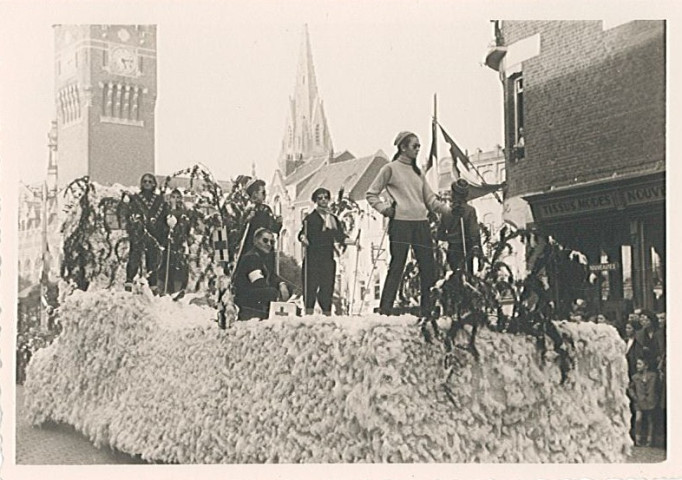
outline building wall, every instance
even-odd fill
[[[143,173],[154,172],[154,116],[157,80],[156,47],[156,27],[147,25],[56,25],[55,30],[55,97],[58,127],[59,183],[63,187],[75,178],[88,174],[95,181],[106,184],[136,185]]]
[[[506,47],[539,33],[540,53],[524,60],[521,67],[524,85],[524,131],[525,153],[522,159],[513,158],[513,117],[514,107],[513,76],[504,77],[508,196],[514,196],[645,169],[649,167],[663,166],[665,158],[665,26],[663,21],[633,21],[603,30],[602,21],[502,21],[501,32]]]

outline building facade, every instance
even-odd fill
[[[633,21],[617,24],[595,21],[495,21],[495,43],[487,53],[486,64],[499,74],[504,94],[507,195],[505,202],[505,220],[518,226],[530,226],[587,256],[594,286],[591,299],[599,310],[621,320],[631,308],[665,309],[665,184],[666,86],[665,21]]]
[[[103,184],[137,185],[142,174],[146,172],[154,172],[155,110],[157,90],[156,25],[55,25],[54,29],[55,49],[55,99],[59,142],[60,186],[64,186],[76,178],[87,175],[93,180]]]

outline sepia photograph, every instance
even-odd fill
[[[680,477],[675,412],[668,416],[667,397],[678,376],[667,365],[677,310],[668,244],[674,251],[674,204],[666,202],[671,138],[676,11],[666,2],[651,2],[651,10],[618,8],[616,2],[576,15],[567,1],[535,10],[455,1],[281,2],[4,2],[0,1],[0,84],[2,477],[35,479],[49,471],[69,479],[83,476],[287,478],[578,478]]]

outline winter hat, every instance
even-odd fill
[[[316,203],[317,197],[318,195],[322,193],[326,193],[331,200],[331,194],[329,190],[323,187],[318,187],[312,194],[312,201]]]
[[[403,140],[409,136],[415,136],[417,135],[412,132],[408,131],[403,131],[399,133],[395,139],[394,144],[395,146],[399,146]]]
[[[451,188],[453,195],[456,195],[464,197],[468,196],[469,190],[469,183],[464,179],[461,178],[452,183]]]
[[[260,186],[265,186],[265,182],[263,180],[257,179],[252,179],[247,183],[245,187],[246,192],[250,197]]]

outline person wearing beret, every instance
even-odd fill
[[[161,255],[166,244],[168,228],[166,221],[168,206],[161,195],[156,193],[157,182],[153,174],[147,173],[141,177],[140,192],[129,196],[128,213],[126,227],[130,243],[128,259],[126,267],[126,280],[125,289],[130,292],[133,280],[140,270],[144,254],[148,283],[152,290],[156,290],[159,269],[161,265]]]
[[[267,261],[275,242],[274,234],[265,228],[259,228],[254,234],[254,245],[242,258],[235,271],[233,279],[235,290],[235,303],[239,309],[237,320],[245,320],[253,318],[259,318],[264,319],[268,317],[271,302],[279,300],[286,301],[289,297],[289,292],[285,282],[276,275],[274,271],[269,268]]]
[[[379,313],[389,315],[393,312],[393,305],[403,274],[409,249],[411,246],[419,267],[421,290],[421,314],[427,316],[431,314],[430,290],[435,280],[434,247],[427,215],[429,211],[442,214],[449,212],[450,208],[446,203],[439,200],[426,181],[424,176],[415,163],[420,147],[418,136],[411,132],[405,131],[399,133],[394,142],[398,149],[392,161],[382,167],[374,181],[367,191],[366,198],[370,205],[383,215],[390,219],[388,229],[391,256],[388,273],[381,296]],[[383,201],[380,195],[385,192],[389,198]]]
[[[468,272],[473,273],[473,257],[482,255],[479,225],[475,208],[467,204],[467,199],[469,192],[469,185],[467,181],[460,178],[451,184],[451,211],[443,215],[437,231],[437,240],[449,242],[446,257],[449,265],[453,272],[462,267],[466,256],[470,256],[466,266]]]
[[[275,234],[279,234],[282,228],[282,216],[275,216],[271,208],[265,202],[266,196],[265,181],[258,179],[254,179],[247,183],[245,188],[246,192],[249,197],[250,203],[245,212],[246,230],[244,242],[242,249],[243,253],[249,252],[254,247],[254,233],[261,228],[265,228]],[[275,272],[275,252],[271,249],[268,259],[268,265],[271,271]]]
[[[304,218],[302,228],[298,235],[299,241],[306,247],[302,270],[304,289],[305,314],[309,315],[313,313],[316,301],[320,306],[324,315],[331,315],[332,298],[336,272],[336,263],[334,259],[334,251],[335,243],[341,244],[341,248],[345,250],[345,235],[342,222],[328,209],[331,197],[330,191],[324,188],[317,188],[311,196],[317,207]]]

